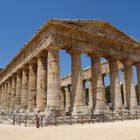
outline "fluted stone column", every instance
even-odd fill
[[[8,79],[7,84],[7,98],[6,96],[7,100],[6,98],[7,102],[6,112],[10,112],[10,108],[11,98],[11,79]]]
[[[61,110],[64,111],[65,109],[65,91],[63,86],[61,89]]]
[[[5,89],[5,83],[3,83],[3,109],[5,112],[5,107],[6,101],[5,97],[6,89],[5,91],[6,87]]]
[[[88,81],[88,86],[89,84],[88,88],[89,98],[89,104],[91,110],[93,107],[93,95],[92,82],[90,78]]]
[[[123,94],[124,106],[127,107],[127,103],[126,94],[126,89],[125,84],[126,86],[125,82],[125,78],[124,69],[122,72],[122,78],[123,90]]]
[[[65,89],[66,101],[65,112],[70,112],[71,110],[71,94],[69,85],[65,87]]]
[[[137,82],[138,88],[138,103],[140,106],[140,63],[138,63],[137,65],[136,63],[137,75],[137,80],[138,84]]]
[[[80,53],[74,52],[72,54],[71,52],[72,64],[72,104],[73,104],[72,106],[76,108],[76,107],[83,106],[84,106],[84,99],[83,86],[82,73],[81,62]]]
[[[93,95],[93,107],[95,108],[95,112],[99,113],[100,112],[103,110],[104,110],[105,104],[106,106],[105,93],[105,88],[103,84],[102,76],[101,65],[100,61],[100,57],[96,55],[94,57],[94,54],[91,58],[91,71],[92,79]]]
[[[4,109],[4,84],[2,82],[2,92],[1,105],[2,109]]]
[[[36,98],[37,100],[36,104],[37,102],[37,107],[40,111],[44,111],[45,107],[46,109],[47,99],[47,58],[40,55],[37,59],[37,94]]]
[[[1,106],[2,94],[2,88],[0,84],[0,108],[1,110]]]
[[[12,75],[12,81],[11,94],[11,99],[10,108],[10,112],[13,112],[15,110],[16,96],[16,75],[14,75],[16,74]]]
[[[28,112],[33,112],[36,107],[36,99],[37,85],[37,65],[34,63],[30,63],[29,66],[29,79],[28,94]]]
[[[18,112],[21,106],[21,97],[22,83],[22,73],[23,72],[19,71],[17,73],[16,81],[17,79],[16,84],[16,96],[15,107],[15,111]]]
[[[118,69],[118,61],[114,60],[110,60],[109,62],[110,76],[110,89],[111,99],[111,103],[112,109],[117,111],[122,109],[122,99],[121,92],[120,83]]]
[[[136,110],[137,106],[137,101],[135,88],[134,81],[133,77],[132,64],[131,62],[126,62],[124,63],[124,67],[125,81],[126,93],[127,97],[126,95],[127,99],[127,105],[128,109],[130,109],[132,111]]]
[[[87,102],[86,93],[86,80],[83,80],[83,88],[84,100],[84,106],[87,106]]]
[[[104,87],[105,87],[105,82],[104,77],[105,79],[106,74],[102,74],[102,78]]]
[[[8,102],[7,97],[8,85],[6,80],[5,84],[5,88],[4,97],[4,109],[6,113],[7,111],[7,100]]]
[[[59,112],[61,108],[61,97],[60,80],[60,74],[59,57],[59,50],[54,48],[55,49],[50,49],[48,52],[48,64],[47,83],[47,107],[46,109],[50,110],[57,111]]]
[[[25,112],[27,110],[28,106],[28,78],[29,74],[28,76],[28,70],[26,66],[23,68],[22,75],[22,83],[21,98],[21,107],[20,112]]]

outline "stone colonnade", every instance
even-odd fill
[[[69,101],[71,101],[71,108],[73,105],[74,107],[77,105],[78,107],[81,106],[87,106],[91,109],[93,109],[98,113],[102,111],[104,111],[108,109],[105,92],[104,78],[104,74],[102,72],[101,64],[99,55],[90,55],[91,61],[91,66],[90,70],[91,74],[91,77],[87,79],[82,79],[81,76],[83,75],[79,72],[78,71],[78,67],[76,70],[76,67],[73,68],[76,74],[75,73],[72,78],[72,74],[71,78],[75,79],[74,82],[69,83],[62,87],[61,90],[61,96],[62,98],[61,103],[63,110],[68,111],[66,108],[67,104],[69,105]],[[127,109],[133,111],[137,110],[137,109],[139,98],[137,99],[135,87],[133,74],[132,67],[132,63],[123,63],[122,61],[123,66],[120,70],[119,66],[120,62],[117,60],[109,59],[108,63],[109,65],[110,88],[111,104],[110,109],[112,110],[119,111]],[[85,99],[84,94],[87,94],[86,91],[82,90],[86,86],[81,83],[78,87],[77,85],[77,93],[73,95],[74,91],[72,88],[68,88],[68,87],[72,87],[75,89],[72,85],[74,83],[75,87],[77,83],[76,79],[78,75],[80,75],[79,79],[83,81],[87,80],[88,81],[88,104],[85,103]],[[139,65],[136,65],[138,78],[138,91],[140,86],[140,84],[139,86],[140,74],[140,69]],[[119,70],[123,71],[122,72],[123,95],[122,96],[121,89],[121,83],[119,75]],[[76,104],[75,106],[73,104],[73,99],[76,95],[77,94],[78,101],[75,98]],[[70,76],[66,77],[68,78],[64,78],[67,84],[67,80]],[[79,61],[80,56],[79,58],[77,55],[79,64],[80,64],[80,59]],[[80,65],[76,64],[79,66],[80,68]],[[68,95],[68,100],[67,98]]]
[[[28,112],[33,112],[37,110],[43,111],[48,109],[55,110],[60,110],[61,108],[60,82],[59,65],[59,50],[57,49],[52,49],[48,51],[47,50],[46,54],[41,54],[32,60],[21,69],[19,70],[15,73],[13,75],[0,85],[0,105],[3,110],[7,112],[17,112],[21,113]]]
[[[104,84],[100,59],[101,55],[88,55],[91,59],[91,78],[88,80],[89,84],[89,100],[87,105],[86,101],[85,92],[85,86],[83,80],[82,73],[80,52],[74,51],[68,52],[71,56],[72,62],[72,67],[71,84],[66,85],[61,87],[59,61],[59,49],[51,49],[45,53],[38,55],[35,59],[31,61],[22,68],[15,73],[0,86],[0,102],[1,108],[8,112],[34,112],[36,108],[36,110],[44,111],[51,110],[55,110],[63,112],[80,112],[84,113],[85,112],[85,106],[89,106],[86,109],[93,109],[98,112],[105,110],[107,105],[105,94],[105,88]],[[111,109],[116,110],[116,111],[121,110],[124,106],[131,110],[137,110],[137,100],[132,70],[132,63],[124,63],[123,76],[122,78],[123,80],[124,105],[123,106],[120,84],[119,77],[119,61],[110,59],[108,62],[109,63],[110,79],[111,106]],[[140,68],[137,64],[138,82],[138,88],[139,86],[140,72]]]

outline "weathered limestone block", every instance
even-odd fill
[[[16,84],[16,95],[15,108],[15,112],[18,112],[21,106],[21,97],[22,83],[22,71],[18,71],[17,74],[17,76],[16,81],[17,79]]]
[[[48,67],[47,72],[48,70],[47,81],[47,106],[46,111],[49,110],[57,111],[59,112],[61,108],[61,97],[60,80],[60,74],[59,57],[59,50],[57,49],[50,49],[48,52]]]
[[[91,71],[92,79],[93,95],[93,107],[95,108],[95,112],[100,113],[102,111],[103,111],[104,108],[106,104],[105,93],[105,89],[103,83],[102,77],[101,66],[100,61],[100,57],[96,55],[97,56],[92,56],[91,59]]]
[[[117,111],[120,110],[121,110],[122,106],[122,100],[121,91],[119,78],[118,67],[118,61],[114,60],[110,60],[109,62],[110,74],[110,89],[111,99],[111,103],[112,109]]]
[[[28,76],[29,78],[28,69],[27,70],[26,65],[23,69],[22,74],[22,83],[21,98],[21,107],[20,111],[23,112],[25,112],[27,110],[28,104]]]
[[[34,63],[30,63],[29,66],[29,79],[28,94],[28,112],[33,112],[36,107],[36,97],[37,87],[36,89],[37,83],[37,65]]]
[[[69,85],[65,87],[65,89],[66,101],[65,112],[70,112],[71,110],[71,97],[70,86]]]
[[[125,81],[125,74],[123,70],[122,73],[122,78],[123,90],[123,96],[124,100],[123,98],[124,102],[124,106],[127,107],[127,103],[126,94],[126,89],[125,84],[126,86]]]
[[[15,103],[16,99],[16,75],[14,75],[16,74],[12,75],[12,81],[11,94],[11,99],[10,108],[10,112],[13,112],[15,109],[15,105],[16,101]]]
[[[37,94],[36,98],[37,102],[35,103],[37,103],[37,107],[40,111],[44,111],[45,107],[46,109],[47,99],[47,58],[43,56],[39,55],[41,56],[38,56],[37,61]]]
[[[125,82],[126,92],[127,101],[127,105],[128,109],[132,110],[130,111],[135,111],[137,108],[137,101],[135,88],[133,76],[132,67],[132,63],[130,62],[125,62],[124,65]]]

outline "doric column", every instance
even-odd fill
[[[69,85],[65,87],[65,89],[66,101],[65,112],[70,112],[71,110],[71,97],[70,86]]]
[[[88,81],[88,86],[89,100],[89,106],[91,110],[93,107],[93,95],[92,82],[90,78]]]
[[[118,61],[114,60],[110,60],[109,62],[110,78],[110,89],[111,99],[111,103],[112,109],[118,111],[116,110],[121,110],[122,106],[122,99],[121,92],[120,83],[118,69]]]
[[[60,74],[59,57],[59,51],[56,47],[56,49],[50,49],[48,52],[48,67],[47,72],[48,70],[47,77],[47,91],[48,89],[47,94],[47,109],[50,109],[55,111],[59,111],[61,108],[61,97],[60,80]]]
[[[83,80],[83,88],[84,100],[84,106],[87,106],[88,102],[87,100],[86,87],[86,80]]]
[[[138,103],[140,106],[140,63],[138,63],[137,65],[136,63],[137,75],[137,80],[138,84],[137,82],[138,88]]]
[[[18,112],[21,106],[21,97],[22,83],[22,73],[20,69],[19,72],[18,70],[16,77],[17,75],[16,80],[17,80],[16,83],[16,97],[15,110],[16,111]]]
[[[61,110],[64,111],[65,109],[65,91],[63,86],[61,89]]]
[[[6,112],[10,112],[10,108],[11,98],[11,79],[12,78],[8,79],[7,84],[7,94],[6,99],[7,97],[7,103]]]
[[[1,106],[3,110],[4,108],[4,84],[2,82],[2,93],[1,102]]]
[[[37,102],[37,107],[40,111],[44,111],[45,107],[46,109],[47,97],[47,57],[41,56],[42,55],[38,56],[37,61],[37,94],[36,98],[37,100],[36,104]]]
[[[8,85],[6,80],[5,84],[4,93],[4,109],[6,113],[7,110],[7,95]]]
[[[37,86],[36,88],[37,84],[37,67],[36,63],[30,63],[29,66],[29,79],[28,94],[28,112],[33,112],[36,107],[36,98]]]
[[[128,109],[130,109],[132,111],[136,110],[137,106],[137,101],[135,88],[133,76],[132,65],[133,64],[129,62],[125,62],[124,64],[124,68],[125,80],[126,93],[127,97],[126,95],[127,99],[127,105]]]
[[[21,110],[19,111],[24,112],[27,110],[28,104],[28,69],[26,65],[23,69],[22,74],[22,83],[21,98]]]
[[[127,103],[126,94],[126,89],[125,84],[126,86],[125,81],[125,74],[123,69],[122,71],[122,78],[123,90],[123,96],[124,106],[127,107]]]
[[[11,94],[11,99],[10,108],[10,112],[13,112],[15,110],[16,96],[16,75],[14,75],[16,74],[12,75],[12,81]]]
[[[71,68],[72,66],[72,106],[75,108],[82,106],[84,106],[84,97],[83,88],[84,90],[83,83],[82,75],[81,60],[80,53],[75,51],[76,52],[72,51],[74,52],[71,52],[72,64]]]
[[[91,71],[92,79],[93,95],[93,107],[95,108],[95,112],[99,113],[99,112],[103,110],[106,104],[105,101],[106,103],[105,96],[105,89],[103,84],[102,75],[101,66],[100,59],[101,58],[97,55],[94,56],[94,54],[91,58]]]
[[[2,95],[1,97],[2,92],[1,85],[0,86],[0,110],[1,108],[1,99]]]
[[[104,87],[105,87],[105,82],[104,77],[105,79],[106,74],[102,74],[102,78]]]

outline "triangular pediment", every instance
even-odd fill
[[[55,19],[57,20],[51,20],[46,24],[53,24],[53,25],[62,27],[63,29],[68,28],[74,30],[81,31],[89,33],[95,34],[99,36],[104,36],[109,38],[126,42],[134,43],[134,44],[139,46],[139,41],[138,41],[133,38],[129,36],[125,33],[122,31],[118,29],[114,26],[108,22],[100,20],[59,20]]]

